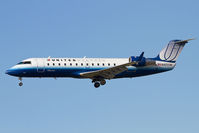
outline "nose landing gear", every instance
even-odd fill
[[[20,83],[19,81],[19,86],[23,86],[22,79],[23,78],[19,77]]]
[[[19,86],[23,86],[23,83],[21,82],[19,82]]]

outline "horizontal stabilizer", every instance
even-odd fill
[[[193,38],[191,39],[183,40],[175,42],[175,44],[188,43],[188,41],[193,40],[195,40],[195,38]]]

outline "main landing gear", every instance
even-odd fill
[[[20,83],[19,81],[19,86],[23,86],[22,79],[23,78],[19,77]]]
[[[107,82],[103,79],[99,80],[100,79],[94,79],[93,78],[92,83],[94,83],[94,87],[97,88],[101,86],[99,85],[105,85],[106,83]]]

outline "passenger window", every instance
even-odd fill
[[[74,58],[73,61],[76,61]]]
[[[66,63],[64,63],[64,66],[66,66]]]
[[[58,65],[60,66],[60,62]]]
[[[96,64],[99,66],[99,63]]]
[[[94,66],[94,63],[92,63],[92,66]]]
[[[66,59],[63,60],[66,61]]]
[[[70,66],[72,66],[72,63],[70,63]]]
[[[56,61],[59,61],[59,59],[56,59]]]
[[[78,63],[76,63],[76,66],[78,66]]]
[[[52,59],[52,61],[55,61],[55,59]]]
[[[81,66],[83,66],[83,63],[81,63]]]
[[[116,66],[115,62],[114,65],[115,66]]]
[[[55,63],[53,63],[53,66],[55,66]]]
[[[108,66],[110,66],[110,63],[108,63]]]
[[[104,66],[104,62],[102,65]]]
[[[88,63],[85,64],[88,66]]]
[[[71,61],[69,58],[68,61]]]
[[[49,63],[46,64],[49,66]]]

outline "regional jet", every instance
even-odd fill
[[[98,88],[101,85],[105,85],[107,80],[122,78],[129,78],[149,75],[164,72],[171,70],[175,67],[177,59],[183,48],[187,42],[194,39],[189,39],[187,40],[174,40],[170,41],[166,47],[159,53],[157,57],[153,58],[144,58],[144,51],[138,56],[131,56],[128,58],[86,58],[88,57],[80,58],[50,58],[52,57],[44,58],[32,58],[26,59],[20,62],[6,71],[6,74],[18,77],[20,81],[19,86],[23,86],[22,78],[27,77],[37,77],[41,78],[45,77],[54,78],[68,77],[73,78],[87,79],[91,79],[94,84],[94,87]]]

